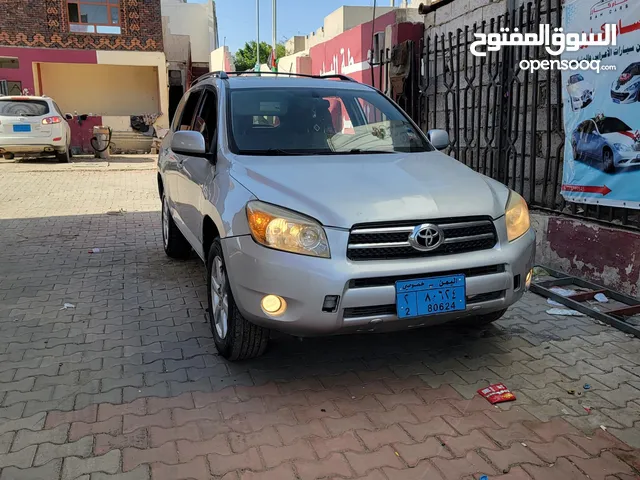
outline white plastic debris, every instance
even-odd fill
[[[575,290],[566,289],[559,287],[551,287],[550,290],[555,293],[564,297],[567,297],[576,294]]]
[[[554,306],[563,307],[564,305],[556,301],[549,298],[548,297],[547,302],[548,304]]]
[[[595,300],[602,303],[606,303],[609,301],[605,294],[601,293],[599,293],[594,296]]]
[[[600,428],[604,431],[606,431],[606,426],[602,425],[600,425]]]
[[[563,316],[586,316],[582,313],[574,310],[559,308],[554,308],[546,311],[546,313],[550,315]]]
[[[521,443],[523,447],[527,447],[527,444],[523,442]]]
[[[75,305],[70,303],[64,303],[62,308],[59,310],[74,309],[75,307]]]
[[[88,251],[88,253],[92,254],[95,253],[99,253],[101,252],[100,248],[93,248]]]

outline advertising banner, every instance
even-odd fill
[[[565,51],[562,59],[599,63],[598,68],[562,71],[565,130],[566,134],[562,194],[569,201],[640,209],[640,0],[614,0],[608,1],[575,0],[564,3],[563,28],[564,33],[600,33],[615,26],[614,41],[609,45],[586,45],[575,51]]]

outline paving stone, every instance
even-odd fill
[[[16,431],[23,429],[36,430],[40,430],[44,427],[45,423],[46,414],[44,412],[32,416],[19,419],[13,420],[4,421],[0,422],[0,434],[4,434],[5,432]]]
[[[24,469],[31,466],[36,452],[37,446],[33,445],[34,446],[27,447],[22,450],[16,452],[4,454],[0,455],[0,468],[12,466]]]
[[[89,456],[92,452],[93,446],[93,439],[91,436],[87,436],[78,441],[59,445],[51,443],[44,443],[39,445],[34,462],[34,466],[38,466],[43,465],[54,459],[68,457],[72,456],[85,457]]]
[[[59,478],[62,465],[62,459],[56,459],[40,467],[21,469],[23,468],[10,467],[4,468],[0,476],[0,480],[34,480],[55,479]]]
[[[63,424],[52,429],[36,431],[28,430],[21,430],[17,432],[13,441],[12,451],[16,452],[32,445],[48,443],[51,444],[61,444],[66,442],[69,429],[69,424]]]
[[[62,480],[72,480],[81,475],[96,472],[102,472],[111,474],[115,474],[120,469],[121,453],[119,450],[113,450],[102,456],[84,459],[76,457],[68,457],[64,459],[62,473]]]

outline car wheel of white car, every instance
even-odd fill
[[[615,170],[615,166],[613,156],[613,154],[611,150],[607,148],[606,147],[603,151],[603,166],[602,168],[604,172],[609,173],[613,173]]]
[[[70,159],[69,150],[67,149],[66,151],[62,152],[58,152],[56,153],[56,157],[59,163],[69,163]]]
[[[162,230],[163,244],[165,252],[169,257],[179,259],[185,259],[189,257],[191,253],[191,247],[178,228],[172,218],[168,207],[168,203],[165,196],[163,194],[162,201]]]
[[[243,360],[257,357],[263,354],[266,349],[270,334],[268,329],[253,324],[245,319],[239,311],[234,300],[229,283],[220,241],[216,238],[211,247],[207,258],[208,286],[208,313],[216,347],[221,356],[229,360]]]

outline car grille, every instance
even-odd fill
[[[435,221],[405,222],[354,225],[350,233],[348,244],[347,258],[356,261],[397,259],[421,257],[428,257],[484,250],[493,248],[497,242],[497,235],[493,221],[489,218],[476,218],[461,219],[443,219]],[[407,241],[415,226],[428,223],[440,226],[444,235],[444,241],[437,249],[425,252],[414,249]]]
[[[361,307],[345,308],[343,314],[343,318],[351,318],[366,317],[380,315],[396,315],[396,304],[387,304],[385,305],[380,305]],[[466,301],[467,306],[489,301],[498,300],[504,297],[506,292],[502,290],[470,296],[467,296]]]
[[[612,91],[611,94],[612,98],[622,101],[626,100],[629,94],[628,93],[616,92]]]

